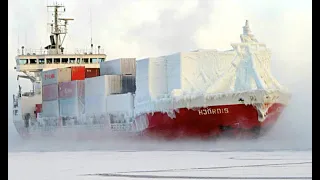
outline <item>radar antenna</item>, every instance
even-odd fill
[[[68,21],[71,21],[75,19],[69,18],[59,18],[59,13],[64,13],[65,11],[65,6],[60,4],[55,3],[57,4],[46,6],[49,8],[53,8],[53,14],[54,18],[53,23],[50,23],[51,27],[51,30],[50,41],[52,43],[44,48],[49,50],[49,54],[63,54],[63,49],[62,45],[67,34],[67,30]],[[61,42],[61,37],[59,37],[63,34],[64,36],[62,40]],[[63,7],[63,11],[62,11],[58,9],[62,9]],[[62,23],[60,22],[63,21]]]

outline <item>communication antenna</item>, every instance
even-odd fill
[[[91,55],[93,52],[93,41],[92,38],[93,40],[92,35],[93,37],[92,32],[92,7],[90,4],[90,34],[91,40],[90,38],[91,50]]]

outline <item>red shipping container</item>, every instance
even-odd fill
[[[63,99],[64,98],[70,98],[75,97],[77,92],[76,91],[77,81],[71,81],[69,82],[65,82],[59,83],[59,98]]]
[[[56,100],[58,97],[58,85],[56,84],[51,84],[47,85],[44,85],[42,88],[42,99],[43,101],[47,101]]]
[[[100,76],[100,68],[86,68],[85,73],[85,78],[90,78]]]
[[[77,80],[84,80],[85,78],[85,66],[73,66],[75,67],[70,67],[71,69],[71,79],[72,81]]]

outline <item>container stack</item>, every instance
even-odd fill
[[[115,87],[119,88],[118,91],[108,91],[111,93],[106,94],[106,98],[104,98],[104,102],[103,107],[107,117],[109,120],[112,129],[117,129],[119,124],[124,124],[132,119],[133,115],[133,94],[136,90],[136,58],[121,58],[118,59],[106,61],[100,63],[100,75],[103,77],[112,77],[120,84]]]
[[[137,61],[136,77],[137,81],[136,87],[137,87],[134,100],[135,114],[136,115],[147,112],[151,112],[155,109],[159,108],[162,110],[171,109],[170,102],[160,101],[162,102],[156,100],[167,96],[168,92],[167,66],[167,60],[165,56],[161,56],[163,57],[158,57],[142,59]]]
[[[87,118],[95,116],[96,117],[105,116],[107,110],[106,107],[106,98],[108,95],[115,94],[119,94],[121,91],[121,76],[117,75],[105,75],[103,76],[99,76],[85,79],[85,109]]]
[[[71,117],[75,117],[76,119],[80,119],[80,118],[85,112],[85,85],[84,80],[74,80],[76,81],[63,82],[59,83],[59,89],[58,93],[59,95],[59,99],[60,117],[65,118]]]
[[[101,62],[100,65],[100,75],[102,76],[107,75],[116,75],[120,76],[121,85],[121,89],[120,94],[131,93],[135,93],[136,87],[136,78],[135,80],[136,74],[136,58],[121,58],[119,59],[112,60]]]
[[[59,116],[59,111],[58,90],[58,84],[62,82],[66,82],[71,81],[71,69],[69,68],[65,68],[61,69],[56,69],[45,71],[42,72],[42,102],[42,115],[45,117],[51,117],[58,118]]]
[[[66,82],[59,82],[58,87],[59,109],[59,115],[62,119],[63,124],[65,124],[67,119],[71,118],[77,120],[78,123],[81,118],[80,118],[85,112],[84,113],[85,109],[84,103],[85,105],[84,94],[84,86],[85,72],[86,70],[84,66],[75,66],[66,68],[71,70],[71,80]]]

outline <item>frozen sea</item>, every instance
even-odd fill
[[[19,180],[23,179],[28,180],[82,180],[123,179],[127,180],[134,179],[312,179],[311,167],[312,167],[311,151],[282,151],[260,152],[256,151],[246,152],[220,152],[198,151],[83,151],[77,152],[15,152],[9,153],[9,159],[8,163],[9,167],[8,175],[10,180]]]
[[[206,141],[174,141],[170,142],[152,141],[140,141],[135,142],[118,139],[116,140],[108,140],[97,142],[74,142],[47,140],[25,141],[21,140],[14,130],[9,127],[8,166],[8,176],[10,180],[84,180],[121,179],[125,180],[144,179],[252,179],[312,179],[312,149],[285,149],[289,144],[275,142],[265,139],[254,141],[238,141],[224,140],[212,142]]]

